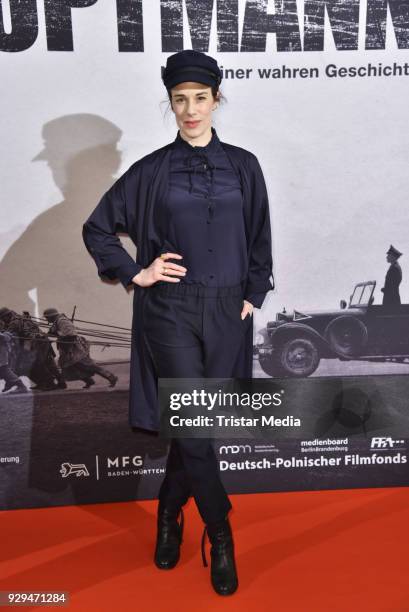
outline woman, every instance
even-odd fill
[[[119,278],[125,287],[132,283],[135,289],[132,332],[130,412],[131,425],[154,431],[159,429],[156,378],[252,377],[253,308],[261,306],[268,291],[273,288],[271,242],[268,199],[263,175],[257,158],[247,150],[220,141],[212,123],[212,114],[219,104],[222,75],[215,59],[200,52],[185,50],[169,57],[162,77],[179,128],[175,141],[135,162],[104,196],[83,227],[84,242],[95,261],[100,277]],[[204,550],[206,533],[211,543],[211,582],[216,592],[223,595],[233,593],[238,585],[231,528],[227,515],[232,506],[221,481],[211,439],[179,438],[171,441],[164,480],[159,493],[155,563],[161,569],[173,568],[179,559],[183,530],[183,506],[192,494],[205,525],[202,541],[203,564],[207,565]],[[136,262],[127,254],[116,234],[119,230],[127,232],[138,247]]]

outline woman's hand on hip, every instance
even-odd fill
[[[176,277],[185,277],[187,269],[180,265],[171,262],[167,262],[167,258],[176,259],[183,259],[183,257],[176,253],[163,253],[162,255],[154,259],[152,263],[148,267],[143,269],[136,275],[132,278],[132,282],[142,287],[149,287],[159,280],[174,283],[180,282],[180,278]]]
[[[242,321],[247,316],[252,316],[254,307],[251,303],[246,300],[243,300],[243,306],[241,314]]]

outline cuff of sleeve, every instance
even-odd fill
[[[245,294],[244,299],[251,303],[255,308],[261,308],[262,305],[265,299],[266,293],[267,292],[263,293],[258,293],[246,295]]]
[[[119,267],[116,271],[116,275],[125,289],[132,284],[132,278],[144,268],[140,264],[134,263],[132,264],[127,264]]]

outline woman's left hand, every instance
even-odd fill
[[[243,304],[244,304],[242,309],[241,316],[242,320],[244,320],[246,316],[252,316],[254,307],[251,303],[246,300],[243,300]]]

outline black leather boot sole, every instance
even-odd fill
[[[160,569],[171,569],[175,567],[179,560],[180,556],[180,546],[183,540],[183,534],[184,518],[182,507],[178,513],[171,512],[166,509],[158,513],[157,524],[157,538],[154,557],[155,565]],[[178,521],[179,512],[181,516],[180,523]]]
[[[214,589],[219,595],[229,595],[234,593],[238,587],[238,580],[234,554],[234,544],[230,524],[227,518],[225,520],[215,523],[209,523],[205,526],[202,538],[202,558],[204,566],[208,566],[205,553],[205,536],[208,535],[211,546],[211,582]]]

